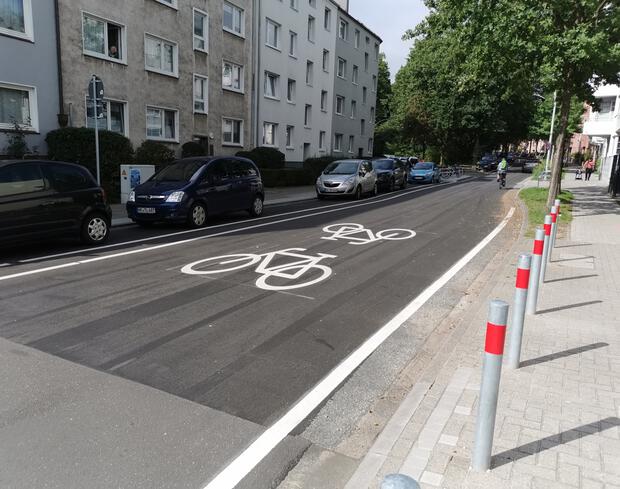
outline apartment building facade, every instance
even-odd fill
[[[0,4],[0,155],[8,153],[6,149],[15,122],[26,132],[26,143],[32,153],[46,154],[45,137],[48,131],[58,128],[58,116],[60,109],[60,97],[56,34],[57,30],[55,10],[55,3],[51,1],[44,2],[29,0],[11,0]]]
[[[381,39],[357,20],[348,14],[346,10],[339,8],[337,22],[336,56],[334,60],[335,82],[334,88],[333,135],[332,149],[334,154],[340,154],[350,157],[370,157],[373,153],[373,145],[376,109],[379,52]]]
[[[102,115],[97,121],[98,127],[125,134],[136,147],[145,140],[161,141],[179,153],[181,144],[190,141],[198,141],[212,154],[233,154],[249,145],[251,129],[250,118],[251,90],[252,0],[223,1],[219,0],[109,0],[102,2],[95,0],[59,0],[61,67],[63,77],[64,110],[69,115],[70,125],[95,127],[94,106],[88,95],[88,84],[93,73],[102,79],[105,94]]]

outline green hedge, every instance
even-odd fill
[[[272,169],[260,169],[263,183],[267,187],[277,187],[312,185],[315,182],[316,178],[303,169],[280,169],[276,170]]]
[[[48,148],[48,157],[53,160],[71,162],[85,166],[96,178],[95,129],[68,127],[49,132],[46,137]],[[117,201],[120,196],[120,164],[133,164],[134,156],[132,145],[128,138],[117,133],[103,130],[99,132],[100,163],[101,181],[103,187],[112,201]]]
[[[323,171],[328,164],[334,161],[344,159],[339,157],[331,156],[323,156],[325,157],[313,158],[309,158],[303,162],[303,169],[309,174],[311,179],[313,183]]]
[[[236,153],[236,156],[247,158],[251,160],[261,169],[283,169],[285,165],[285,154],[276,149],[268,147],[258,147],[248,151],[240,151]]]
[[[206,156],[207,152],[203,146],[198,143],[193,141],[189,141],[182,145],[182,158],[202,156]]]
[[[135,158],[135,163],[145,165],[154,165],[157,171],[158,170],[170,163],[175,159],[175,155],[174,151],[164,144],[160,142],[148,140],[146,140],[136,149]]]

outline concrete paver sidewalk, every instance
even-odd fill
[[[492,468],[487,474],[469,471],[476,419],[487,308],[487,300],[482,304],[432,384],[418,383],[383,431],[350,480],[347,488],[377,488],[386,474],[398,472],[407,474],[420,481],[422,488],[533,488],[620,488],[620,309],[620,206],[606,196],[599,182],[567,181],[563,184],[575,194],[574,217],[569,240],[558,240],[540,296],[537,315],[526,317],[521,368],[516,370],[503,369],[495,433]],[[502,298],[512,304],[517,254],[502,268],[501,279],[489,298]],[[531,252],[532,241],[523,239],[518,244],[521,252]]]

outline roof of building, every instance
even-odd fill
[[[332,0],[332,3],[334,3],[338,9],[338,11],[344,14],[356,22],[362,27],[376,38],[378,39],[380,43],[383,43],[382,38],[369,28],[362,22],[358,19],[352,15],[346,10]]]

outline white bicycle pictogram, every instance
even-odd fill
[[[323,228],[324,232],[331,234],[331,236],[323,237],[320,239],[337,241],[339,239],[348,240],[348,244],[357,245],[363,245],[383,240],[391,241],[392,240],[403,240],[410,239],[416,236],[416,232],[409,229],[401,229],[397,228],[391,229],[387,229],[374,233],[360,224],[352,223],[341,223],[327,226]]]
[[[319,253],[315,256],[300,254],[308,250],[301,248],[290,248],[283,250],[261,254],[243,253],[208,258],[191,263],[182,268],[180,272],[191,275],[209,275],[235,271],[258,264],[255,270],[260,276],[256,281],[256,286],[262,289],[275,291],[295,289],[310,286],[326,279],[332,274],[332,268],[318,263],[326,258],[336,258],[336,255]],[[294,281],[301,279],[305,274],[314,270],[318,272],[318,276],[308,280],[287,285],[269,285],[268,280],[276,278]],[[269,265],[277,257],[291,258],[295,261],[277,265]]]

